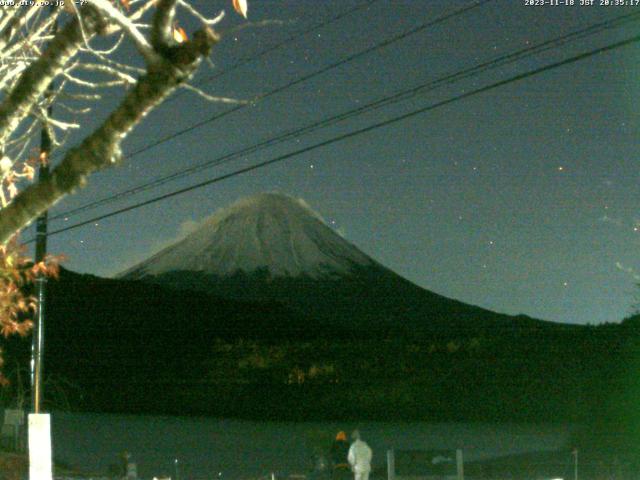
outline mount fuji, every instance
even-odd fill
[[[203,222],[198,230],[181,241],[169,247],[124,273],[122,277],[131,279],[149,276],[158,276],[177,271],[187,271],[219,276],[231,276],[241,272],[250,274],[263,270],[270,278],[302,276],[315,279],[330,278],[347,275],[359,266],[364,267],[376,265],[374,261],[333,231],[305,202],[282,194],[264,193],[240,200],[231,206],[216,213]]]
[[[239,201],[211,216],[192,234],[121,274],[122,280],[140,280],[178,289],[203,291],[227,299],[257,301],[276,301],[315,318],[323,324],[358,327],[366,325],[370,328],[419,330],[448,329],[481,330],[514,325],[514,318],[450,299],[419,287],[380,264],[335,232],[302,200],[278,193],[262,193]],[[515,323],[520,326],[538,325],[543,322],[520,316]]]
[[[50,375],[68,380],[80,394],[64,394],[79,408],[87,411],[202,415],[281,420],[338,419],[424,419],[500,421],[589,418],[606,403],[610,412],[631,411],[638,395],[601,398],[591,393],[613,391],[637,376],[638,323],[598,328],[551,323],[522,316],[504,315],[457,301],[421,288],[388,269],[340,236],[302,201],[285,195],[269,193],[243,199],[205,220],[195,232],[123,273],[119,279],[106,279],[62,269],[60,279],[49,282],[46,363]],[[6,349],[8,357],[29,360],[30,343],[16,338]]]

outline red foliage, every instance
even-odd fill
[[[30,317],[36,312],[37,306],[36,300],[33,296],[25,294],[25,288],[40,275],[44,275],[58,278],[60,257],[48,257],[43,261],[34,264],[25,254],[25,247],[20,245],[16,234],[6,245],[0,245],[0,333],[6,337],[13,334],[24,336],[28,334],[33,325]],[[0,385],[6,385],[7,380],[0,371]],[[0,356],[0,368],[4,362]]]

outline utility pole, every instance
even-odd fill
[[[39,272],[35,282],[37,308],[32,339],[31,378],[32,396],[32,412],[28,416],[29,470],[29,480],[52,480],[52,454],[50,420],[50,415],[41,413],[42,407],[44,332],[46,305],[46,295],[47,279],[46,274]],[[38,177],[39,181],[45,180],[50,174],[48,161],[51,150],[51,137],[45,124],[41,132]],[[47,229],[48,211],[37,218],[36,229],[36,243],[35,262],[45,261],[47,250]],[[51,94],[53,87],[51,84],[47,91],[47,95]],[[51,116],[52,110],[50,104],[46,112]]]
[[[44,335],[46,304],[47,276],[43,273],[39,273],[35,281],[37,306],[36,319],[34,324],[32,336],[31,371],[32,413],[37,414],[41,412],[42,403]],[[38,182],[47,181],[50,175],[49,160],[52,148],[52,139],[47,125],[43,124],[40,137],[40,150],[38,160]],[[36,220],[36,235],[35,258],[36,263],[44,261],[47,255],[48,211],[44,211]],[[48,86],[45,97],[48,101],[53,94],[54,86],[52,81]],[[47,117],[51,118],[53,111],[51,102],[47,107]],[[52,26],[52,34],[56,35],[57,29],[57,19]],[[52,12],[55,7],[52,6]]]
[[[45,274],[39,273],[35,281],[37,305],[36,319],[33,330],[32,341],[31,375],[32,387],[32,413],[40,413],[42,402],[42,383],[44,340],[44,330],[46,307],[46,298],[47,278]],[[47,253],[47,233],[48,211],[46,211],[37,218],[36,227],[36,240],[35,259],[36,263],[44,261]],[[42,127],[41,136],[38,177],[38,181],[42,182],[50,176],[48,161],[51,149],[51,139],[46,127]],[[50,115],[52,109],[49,105],[48,114]]]
[[[32,341],[31,375],[32,389],[32,413],[40,413],[42,402],[42,381],[44,342],[44,330],[46,307],[46,299],[47,277],[45,273],[39,273],[35,281],[37,305],[36,319],[33,330]],[[50,175],[49,160],[52,144],[50,135],[47,127],[43,126],[41,131],[38,176],[38,182],[46,181]],[[36,263],[44,261],[47,253],[47,233],[48,211],[46,211],[37,218],[36,225],[36,236],[35,259]],[[52,115],[52,107],[48,106],[47,111],[48,115]],[[48,90],[48,94],[52,93],[52,84]]]
[[[43,396],[43,359],[47,277],[43,272],[39,272],[35,281],[37,308],[32,338],[31,381],[32,412],[28,417],[29,473],[29,480],[53,480],[52,458],[51,429],[50,415],[41,413]],[[44,181],[50,177],[49,159],[52,148],[52,139],[48,126],[44,118],[40,138],[40,150],[38,158],[38,181]],[[36,236],[35,259],[36,263],[45,261],[47,252],[47,231],[48,211],[44,211],[36,220]],[[52,117],[52,98],[54,91],[54,84],[52,80],[49,84],[45,93],[45,100],[50,103],[47,106],[47,119]],[[54,36],[57,31],[57,21],[54,21],[51,29]],[[56,8],[52,2],[51,13]]]

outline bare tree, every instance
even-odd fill
[[[22,287],[40,272],[56,274],[56,265],[45,262],[31,267],[19,245],[16,233],[62,198],[85,184],[89,174],[121,162],[121,143],[143,118],[177,88],[188,86],[188,81],[219,39],[214,27],[223,20],[224,11],[210,18],[197,10],[186,0],[82,0],[79,4],[69,0],[15,0],[15,5],[0,7],[0,329],[3,334],[26,333],[31,325],[23,316],[34,308],[33,299],[23,296]],[[49,162],[48,152],[34,149],[36,133],[42,128],[46,129],[55,148],[69,141],[69,133],[79,128],[78,117],[91,111],[103,98],[105,89],[124,89],[123,99],[98,127],[74,145],[67,145],[66,154],[53,168],[49,177],[33,181],[37,162]],[[180,15],[190,15],[201,26],[189,37],[177,22]],[[117,50],[128,44],[134,46],[138,57],[127,63],[118,60]],[[246,17],[247,8],[246,0],[231,0],[235,10]],[[52,115],[50,107],[55,101],[56,115]]]

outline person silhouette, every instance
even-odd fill
[[[350,446],[347,441],[347,437],[345,431],[340,431],[336,436],[336,438],[331,447],[330,454],[330,458],[332,466],[332,480],[347,480],[351,477],[350,466],[348,460],[348,455]]]
[[[353,441],[349,449],[348,456],[348,461],[354,474],[354,480],[368,480],[371,469],[372,451],[366,442],[362,440],[359,430],[355,430],[352,434],[351,437]]]

